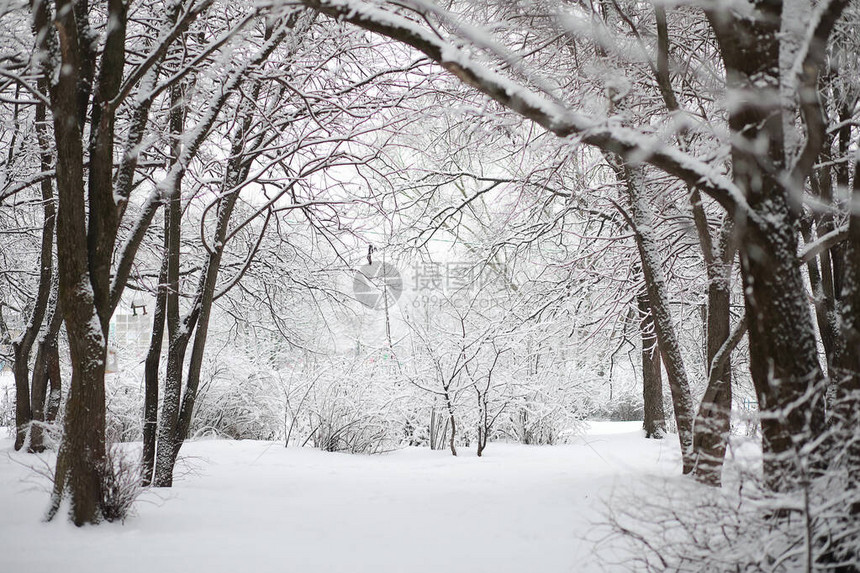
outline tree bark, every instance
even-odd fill
[[[665,436],[666,432],[665,414],[663,404],[662,378],[660,353],[654,328],[654,323],[647,294],[643,292],[637,296],[637,300],[640,319],[640,329],[642,349],[643,393],[643,402],[644,418],[643,427],[646,438],[661,439]]]
[[[158,423],[159,369],[163,342],[167,295],[168,241],[169,214],[165,210],[165,219],[164,232],[165,236],[163,260],[159,275],[150,345],[145,362],[144,419],[143,425],[142,468],[142,485],[148,485],[152,483],[156,451],[156,442]]]
[[[449,417],[450,428],[449,441],[449,448],[453,456],[457,456],[457,451],[455,446],[456,432],[456,425],[453,405],[447,390],[445,388],[444,395],[445,402]]]
[[[729,124],[732,135],[733,179],[746,195],[751,214],[756,218],[736,219],[743,237],[740,250],[746,314],[749,330],[750,368],[759,403],[763,440],[765,481],[774,489],[789,489],[801,476],[797,444],[805,444],[823,431],[825,379],[818,359],[814,328],[796,255],[798,214],[788,189],[779,177],[786,169],[782,108],[767,104],[768,98],[778,98],[780,87],[780,25],[783,7],[782,2],[755,2],[753,17],[741,17],[723,11],[707,13],[722,53],[729,88],[744,96],[740,104],[730,109]],[[837,1],[831,5],[831,17],[841,12],[845,2]],[[829,32],[821,27],[833,22],[823,16],[817,30],[826,38]],[[756,151],[756,141],[767,141],[767,151],[763,154]],[[821,47],[811,43],[810,54]]]
[[[12,343],[14,358],[13,372],[16,390],[16,433],[14,445],[15,450],[20,450],[24,444],[33,414],[31,407],[29,362],[32,349],[42,325],[49,304],[53,275],[53,248],[56,214],[52,182],[50,178],[42,179],[40,187],[43,210],[43,224],[40,251],[38,289],[31,316],[22,335]],[[51,169],[52,158],[46,132],[46,104],[38,103],[35,112],[36,130],[40,148],[40,160],[42,172]],[[47,88],[44,78],[39,81],[40,88]]]
[[[59,329],[58,327],[51,338],[47,339],[45,349],[45,356],[46,368],[48,372],[49,385],[48,402],[45,417],[46,423],[52,423],[57,419],[62,399],[62,386],[60,362],[59,356],[58,335]]]
[[[612,163],[618,177],[624,183],[631,214],[631,222],[634,232],[644,278],[658,345],[669,383],[682,456],[684,474],[691,473],[695,464],[692,455],[693,439],[693,413],[692,398],[680,347],[672,319],[661,263],[657,258],[658,248],[653,232],[653,217],[645,199],[641,196],[642,178],[641,170],[632,168],[625,164]]]
[[[96,309],[90,278],[84,187],[83,154],[78,84],[86,64],[81,62],[77,23],[72,3],[67,0],[58,0],[54,24],[58,33],[61,59],[57,81],[51,83],[50,89],[57,157],[58,225],[59,295],[68,334],[72,366],[72,375],[64,425],[64,437],[58,455],[49,519],[55,515],[63,498],[68,497],[71,503],[70,518],[77,525],[96,522],[101,518],[102,483],[100,474],[105,461],[105,410],[104,377],[106,350],[106,333]],[[36,28],[47,32],[50,19],[44,4],[36,6]]]
[[[62,322],[62,310],[59,306],[58,293],[55,292],[47,328],[38,344],[32,381],[31,406],[34,422],[53,422],[59,408],[61,393],[61,380],[58,345],[58,337]],[[40,423],[32,424],[29,449],[32,452],[41,452],[45,449],[43,428]]]
[[[107,468],[105,454],[105,395],[104,380],[110,310],[109,297],[111,259],[117,231],[117,211],[113,196],[113,127],[114,111],[109,104],[121,83],[125,59],[126,4],[121,0],[108,0],[107,19],[112,24],[106,28],[97,83],[93,84],[96,66],[95,39],[88,20],[89,5],[86,1],[57,0],[53,19],[45,2],[34,2],[31,6],[37,41],[36,52],[41,56],[43,80],[48,83],[55,138],[58,202],[57,225],[59,300],[69,339],[72,375],[64,425],[64,436],[58,455],[49,519],[56,514],[64,497],[70,500],[70,519],[77,525],[98,522],[102,516],[102,477]],[[88,162],[88,186],[84,185],[83,135],[91,93],[93,97]],[[51,60],[57,54],[60,61]]]
[[[832,287],[832,269],[830,263],[831,249],[824,249],[821,253],[809,259],[806,263],[808,276],[812,293],[812,299],[818,331],[825,351],[826,362],[828,373],[832,368],[836,342],[836,331],[837,327],[834,323],[835,313],[835,300]],[[806,216],[800,222],[800,229],[805,243],[809,244],[813,241],[812,224],[812,217]],[[823,231],[823,226],[818,230]],[[824,233],[819,232],[819,236]]]
[[[840,302],[840,331],[841,335],[834,357],[834,365],[832,375],[836,392],[833,408],[832,423],[836,433],[835,447],[846,450],[844,458],[848,470],[850,483],[856,488],[860,482],[860,446],[858,442],[857,429],[860,425],[860,345],[860,216],[854,208],[849,219],[849,235],[844,253]],[[855,162],[855,170],[851,204],[855,205],[860,204],[860,158]],[[860,513],[860,504],[855,503],[851,509],[854,514]]]
[[[730,324],[730,265],[722,265],[722,272],[710,280],[708,290],[707,341],[706,357],[709,383],[697,414],[694,426],[694,453],[696,466],[694,474],[697,480],[708,485],[719,486],[721,482],[722,467],[730,430],[732,398],[732,372],[729,358],[712,377],[711,371],[715,366],[714,361],[718,352],[729,338]]]
[[[172,486],[174,458],[174,440],[178,423],[185,352],[189,341],[191,325],[180,319],[179,297],[181,210],[181,177],[176,177],[167,208],[166,246],[167,272],[166,318],[169,340],[164,393],[158,432],[154,484],[158,487],[168,487]],[[173,149],[172,160],[174,164],[179,161],[181,152],[181,138],[185,113],[180,86],[174,86],[171,91],[170,131],[173,138]]]
[[[749,326],[750,368],[760,407],[763,438],[765,473],[771,486],[777,488],[790,485],[798,476],[796,444],[807,442],[820,434],[824,427],[824,403],[825,381],[818,359],[814,329],[806,297],[806,292],[796,260],[797,241],[790,222],[763,230],[749,225],[741,251],[742,273],[745,290],[745,307]],[[788,211],[787,197],[783,196],[764,207],[776,219],[792,221]]]

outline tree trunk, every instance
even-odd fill
[[[218,219],[213,250],[209,253],[203,273],[204,273],[195,301],[199,311],[190,360],[185,392],[182,401],[174,443],[174,461],[187,435],[190,428],[198,390],[209,324],[222,257],[230,220],[239,192],[233,192],[222,199],[218,211]],[[232,188],[246,177],[247,171],[242,169],[243,166],[234,165],[225,183],[226,190]],[[234,148],[234,157],[241,157],[241,148]],[[252,121],[249,114],[246,122]]]
[[[167,275],[166,315],[169,341],[164,394],[158,432],[154,484],[158,487],[168,487],[172,485],[174,458],[174,441],[179,415],[184,357],[190,335],[190,328],[186,321],[180,321],[179,297],[181,206],[181,178],[177,178],[170,198],[167,213],[166,243]],[[174,87],[171,91],[171,133],[174,138],[173,161],[178,161],[180,152],[179,138],[183,131],[184,111],[181,100],[181,92],[179,87]]]
[[[695,476],[698,481],[715,486],[720,486],[722,469],[730,427],[732,399],[732,375],[730,362],[722,366],[719,372],[711,376],[711,371],[716,355],[729,338],[730,324],[730,275],[731,265],[720,262],[713,266],[717,269],[709,273],[707,320],[707,345],[706,354],[709,378],[709,383],[697,414],[694,426],[694,436]]]
[[[116,96],[122,77],[125,59],[126,4],[120,0],[108,0],[107,20],[112,24],[106,28],[97,83],[93,82],[96,63],[95,38],[88,22],[88,3],[57,0],[53,19],[45,3],[31,3],[43,78],[48,83],[54,130],[58,200],[57,226],[59,298],[68,335],[72,365],[72,376],[66,411],[63,440],[58,455],[49,519],[56,514],[64,497],[70,501],[70,517],[76,525],[98,522],[102,516],[102,483],[106,469],[105,442],[105,398],[104,377],[110,314],[109,296],[111,261],[117,228],[117,213],[113,195],[113,129],[114,111],[109,102]],[[89,135],[88,186],[84,185],[83,137],[91,93],[93,97]]]
[[[60,402],[61,386],[61,381],[58,346],[58,339],[59,331],[62,325],[62,310],[58,305],[58,293],[55,293],[47,332],[44,333],[38,344],[32,381],[31,402],[32,413],[34,422],[52,422],[56,417]],[[41,452],[45,450],[43,428],[40,423],[32,424],[29,448],[31,452]]]
[[[46,340],[45,351],[45,361],[48,374],[49,385],[48,402],[45,417],[45,422],[50,423],[54,422],[58,415],[62,397],[62,386],[58,340],[59,326],[50,338]]]
[[[14,445],[15,450],[19,450],[23,446],[33,414],[31,407],[29,362],[31,351],[42,325],[49,304],[53,275],[53,247],[56,216],[52,183],[50,177],[41,181],[41,198],[43,206],[43,223],[40,252],[38,289],[31,316],[22,335],[13,342],[14,364],[13,370],[16,390],[16,433]],[[52,158],[46,131],[46,104],[40,103],[36,105],[35,116],[36,130],[40,148],[41,170],[46,171],[51,170]],[[47,86],[43,77],[39,82],[39,86],[45,94]]]
[[[449,448],[453,456],[457,456],[457,451],[455,446],[456,430],[456,425],[453,405],[451,402],[447,389],[445,389],[444,396],[445,402],[448,412],[450,425],[449,444]]]
[[[840,303],[840,314],[841,336],[835,354],[832,376],[836,391],[833,410],[832,421],[836,436],[835,447],[847,450],[839,453],[843,454],[849,475],[849,481],[855,488],[860,486],[860,442],[858,442],[858,429],[860,425],[860,353],[860,216],[854,209],[849,219],[849,235],[844,253]],[[856,161],[851,205],[860,204],[860,160]],[[850,510],[855,514],[860,513],[860,504],[855,503]]]
[[[487,394],[478,392],[478,413],[477,436],[477,456],[482,457],[483,452],[487,444],[490,424],[489,420]],[[489,384],[487,390],[489,393]]]
[[[672,319],[661,263],[658,259],[658,247],[653,234],[653,219],[646,201],[641,195],[642,177],[641,171],[622,164],[615,169],[625,184],[631,211],[632,220],[649,302],[654,323],[655,332],[670,388],[683,462],[683,473],[690,473],[693,468],[692,446],[693,442],[693,413],[692,398],[680,347]]]
[[[179,292],[182,198],[182,178],[184,171],[179,171],[173,179],[167,207],[165,235],[166,283],[166,317],[169,340],[164,393],[157,437],[154,483],[157,487],[172,487],[176,431],[178,425],[185,353],[194,324],[190,320],[196,317],[194,310],[196,302],[192,304],[192,313],[183,320],[180,319]],[[181,86],[172,87],[170,94],[171,106],[169,125],[172,140],[171,172],[177,165],[181,170],[182,136],[184,132],[185,109]]]
[[[184,358],[189,338],[185,333],[169,327],[169,341],[164,395],[157,435],[157,445],[154,482],[155,487],[171,487],[173,479],[173,470],[176,459],[175,454],[177,450],[175,439],[178,425],[183,371]]]
[[[826,249],[819,256],[811,258],[807,263],[807,272],[812,293],[812,299],[817,326],[825,353],[826,362],[828,373],[832,369],[836,343],[838,327],[835,323],[835,298],[833,288],[833,278],[831,262],[831,249]],[[800,222],[801,233],[806,244],[813,242],[812,223],[812,217],[806,216]],[[832,231],[832,225],[817,225],[818,235],[824,235],[828,226]]]
[[[70,317],[75,311],[65,313],[73,368],[69,395],[66,405],[63,441],[58,456],[50,518],[56,513],[64,496],[71,500],[71,519],[77,525],[96,522],[101,519],[102,485],[102,473],[105,469],[105,401],[104,382],[106,351],[105,337],[93,326],[98,323],[95,314],[91,314],[89,320],[80,320],[87,315]],[[64,304],[70,299],[64,296]]]
[[[640,293],[637,298],[640,320],[640,328],[642,348],[643,394],[643,402],[644,418],[643,427],[646,438],[662,439],[666,435],[665,413],[664,415],[661,364],[660,353],[657,343],[657,338],[654,332],[654,323],[651,312],[650,304],[646,293]]]
[[[815,335],[804,286],[796,258],[797,241],[791,223],[761,229],[749,225],[741,251],[747,321],[749,325],[750,369],[760,407],[766,480],[774,488],[789,487],[799,476],[797,444],[803,444],[818,436],[824,427],[824,403],[825,381],[818,359]],[[770,201],[768,220],[789,219],[787,196],[781,201]]]
[[[163,260],[159,275],[159,279],[153,321],[153,327],[150,344],[145,362],[144,419],[143,425],[142,468],[142,485],[150,485],[152,481],[155,462],[158,421],[159,375],[160,360],[163,342],[167,295],[168,289],[167,283],[168,249],[167,239],[169,223],[166,210],[164,231],[165,235]]]
[[[750,211],[743,219],[735,217],[742,237],[740,253],[750,352],[750,369],[759,402],[763,440],[765,481],[774,489],[788,489],[802,477],[798,448],[817,436],[823,430],[825,381],[818,359],[815,332],[796,255],[798,211],[781,175],[786,172],[783,112],[779,106],[765,103],[778,100],[780,92],[780,26],[783,8],[782,2],[755,2],[752,17],[721,11],[707,12],[724,60],[728,88],[743,95],[729,112],[729,127],[732,134],[732,172],[734,181],[745,194]],[[828,17],[839,14],[845,2],[835,2]],[[823,17],[816,29],[824,32],[828,21]],[[811,43],[810,53],[824,48]]]
[[[51,83],[51,98],[57,159],[57,185],[59,200],[57,236],[59,268],[59,295],[68,334],[72,364],[72,375],[64,425],[64,437],[58,455],[49,519],[56,514],[63,499],[67,497],[70,502],[70,518],[77,525],[96,522],[101,518],[102,482],[100,474],[105,462],[105,409],[104,376],[107,339],[105,329],[96,309],[90,277],[83,170],[83,149],[78,104],[78,81],[82,64],[78,41],[78,29],[72,4],[66,0],[59,0],[54,24],[59,32],[61,59],[57,81]],[[35,10],[36,29],[47,30],[50,19],[43,5]]]
[[[13,345],[13,373],[15,384],[15,434],[14,449],[19,450],[23,447],[32,418],[29,387],[29,348],[21,348],[21,344],[16,341]]]

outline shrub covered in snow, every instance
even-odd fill
[[[211,433],[233,439],[275,440],[284,438],[284,398],[280,380],[277,374],[263,370],[212,364],[208,370],[206,381],[201,387],[190,432],[192,437]]]
[[[141,440],[143,419],[142,414],[143,396],[141,384],[137,370],[130,366],[127,370],[123,370],[106,377],[106,435],[109,442],[115,443],[137,441]]]
[[[101,472],[102,482],[102,497],[100,508],[105,519],[109,521],[123,521],[130,515],[133,504],[141,492],[141,472],[137,457],[114,444],[106,448],[106,458]]]
[[[737,437],[724,469],[722,488],[709,487],[683,477],[640,485],[633,490],[623,490],[608,502],[608,515],[616,536],[635,543],[625,562],[637,571],[656,571],[700,572],[723,571],[775,572],[854,571],[859,558],[860,520],[843,509],[859,502],[860,497],[835,456],[827,472],[818,470],[809,451],[798,451],[804,473],[785,481],[793,486],[777,492],[761,482],[761,451],[757,440]]]
[[[10,427],[14,426],[15,415],[14,408],[14,390],[10,385],[2,384],[0,387],[0,427]]]
[[[290,398],[287,416],[290,420],[288,434],[291,443],[303,445],[308,443],[324,451],[372,454],[387,451],[404,445],[403,419],[399,410],[404,397],[398,390],[396,381],[387,370],[379,369],[374,362],[367,360],[350,360],[342,359],[319,368],[314,377],[308,380],[306,376],[292,376],[294,384],[288,391]]]

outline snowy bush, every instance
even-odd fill
[[[207,379],[201,387],[190,432],[192,437],[210,433],[234,439],[276,440],[284,437],[284,400],[278,377],[271,373],[251,368],[226,368],[222,363],[222,368],[209,368]]]
[[[440,428],[431,429],[430,416],[424,404],[414,404],[412,400],[409,400],[406,407],[402,409],[399,416],[402,420],[402,440],[405,445],[410,446],[431,447],[431,449],[438,449],[431,446],[431,436],[435,437],[436,433],[441,432]],[[433,417],[433,421],[436,422],[436,417]]]
[[[107,446],[105,460],[101,471],[102,485],[102,499],[100,503],[100,507],[102,514],[107,521],[124,521],[130,514],[133,504],[141,492],[141,471],[136,458],[115,444]]]
[[[12,427],[15,425],[14,396],[14,389],[9,386],[5,385],[0,388],[0,427]]]
[[[344,371],[342,379],[331,379],[315,387],[312,401],[308,409],[308,417],[311,428],[310,440],[314,446],[325,451],[372,454],[388,451],[401,445],[402,437],[400,426],[392,415],[396,399],[387,398],[384,393],[378,392],[380,384],[375,380],[366,380],[359,374]]]
[[[508,391],[514,397],[508,402],[504,416],[500,416],[499,425],[499,432],[509,439],[526,445],[552,445],[564,442],[578,430],[581,421],[594,411],[594,406],[591,402],[591,393],[587,390],[595,384],[584,372],[573,368],[559,367],[544,373],[525,378]]]
[[[740,439],[735,441],[724,471],[722,488],[709,487],[681,477],[624,491],[608,503],[609,522],[617,537],[632,541],[635,549],[627,555],[625,564],[638,571],[710,572],[715,571],[776,572],[855,571],[860,557],[857,549],[860,542],[860,521],[844,509],[860,501],[846,474],[837,467],[824,472],[817,471],[807,452],[798,452],[806,475],[794,477],[794,486],[784,491],[775,491],[762,483],[759,466],[761,453],[755,440]]]
[[[516,441],[523,444],[532,445],[552,445],[558,443],[562,435],[575,422],[563,406],[532,399],[525,401],[517,406],[511,411],[502,426],[502,431]]]
[[[43,449],[56,451],[59,447],[63,432],[63,426],[62,417],[58,417],[58,419],[52,422],[39,421],[35,420],[31,422],[31,428],[38,426],[41,431],[41,445]]]
[[[642,396],[631,393],[626,393],[606,405],[605,410],[605,418],[611,421],[631,421],[642,420],[644,415]]]
[[[129,370],[107,377],[106,384],[106,435],[109,442],[116,443],[138,441],[142,439],[142,392],[136,376]]]

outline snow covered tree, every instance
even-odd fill
[[[735,222],[738,234],[750,346],[751,372],[761,408],[766,473],[771,487],[790,487],[794,476],[796,444],[810,442],[824,430],[824,401],[826,378],[817,357],[816,338],[797,255],[799,199],[816,163],[827,129],[818,97],[819,81],[827,59],[829,39],[848,2],[838,0],[815,7],[798,46],[791,46],[781,27],[792,19],[781,2],[754,2],[748,11],[708,4],[701,9],[719,49],[719,62],[724,74],[720,92],[725,95],[729,156],[715,161],[660,137],[649,125],[625,126],[587,109],[579,110],[539,68],[529,68],[529,60],[539,60],[540,47],[528,36],[519,52],[502,33],[491,34],[472,18],[474,6],[467,2],[444,6],[423,2],[345,2],[338,0],[304,0],[305,6],[401,41],[417,49],[465,83],[471,85],[505,107],[533,121],[560,137],[571,137],[634,164],[647,163],[715,200]],[[548,7],[538,4],[536,8],[559,39],[586,35],[595,23],[574,6]],[[533,10],[515,3],[502,5],[495,14],[503,17]],[[856,307],[846,305],[842,307],[843,325],[853,324]],[[781,66],[781,53],[790,53],[795,65]],[[797,108],[799,121],[786,121]],[[853,376],[843,376],[839,383],[842,387]],[[850,336],[850,325],[842,331]]]
[[[217,38],[202,48],[199,59],[173,69],[173,76],[159,75],[173,46],[211,2],[144,4],[138,9],[152,14],[154,25],[139,29],[126,3],[117,0],[95,5],[62,0],[52,5],[41,1],[30,5],[35,41],[32,73],[38,83],[34,87],[23,78],[19,81],[48,108],[52,127],[50,147],[55,153],[58,204],[57,223],[59,302],[69,340],[73,373],[66,408],[63,441],[59,451],[50,517],[56,514],[64,499],[68,499],[72,521],[78,525],[95,522],[107,514],[103,487],[105,472],[111,471],[105,457],[105,365],[110,318],[121,296],[140,245],[158,207],[172,196],[171,177],[153,188],[140,207],[128,208],[131,195],[139,182],[135,180],[153,104],[223,43],[224,38]],[[226,39],[251,20],[245,19],[225,30]]]

